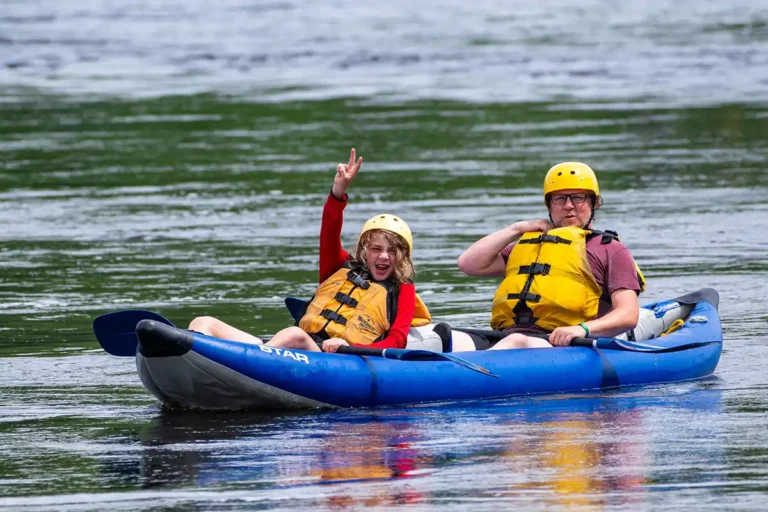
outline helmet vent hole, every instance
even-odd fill
[[[558,171],[558,176],[562,176],[562,171],[560,171],[559,173]]]
[[[571,175],[575,175],[576,173],[576,171],[575,170],[571,170],[570,173]]]

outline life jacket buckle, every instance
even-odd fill
[[[322,317],[340,324],[341,325],[346,325],[347,319],[340,315],[336,312],[332,310],[328,309],[324,309],[320,314]]]
[[[542,299],[540,294],[535,294],[528,292],[526,293],[520,293],[508,294],[507,300],[518,300],[526,302],[538,302]]]
[[[350,271],[347,275],[347,279],[354,284],[359,287],[366,290],[370,287],[370,283],[366,280],[360,275],[355,272]]]
[[[341,292],[337,292],[335,296],[335,300],[342,304],[346,305],[352,308],[356,308],[358,305],[358,301],[348,295]]]
[[[560,243],[570,245],[573,241],[554,235],[542,234],[538,236],[533,238],[520,240],[518,243],[523,244],[535,244],[547,242],[550,243]]]
[[[543,275],[548,275],[551,269],[551,265],[547,264],[535,263],[537,264],[520,266],[519,269],[518,274]]]
[[[556,243],[560,243],[564,244],[569,245],[571,244],[571,240],[567,240],[559,236],[545,234],[540,236],[542,242]]]

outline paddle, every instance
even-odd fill
[[[125,310],[101,315],[92,321],[94,333],[102,348],[111,355],[125,357],[135,357],[138,345],[138,340],[135,333],[136,325],[142,320],[154,320],[167,325],[174,326],[168,319],[157,313],[145,310]]]
[[[715,341],[703,342],[695,342],[683,345],[672,347],[662,347],[643,343],[626,341],[612,338],[598,338],[590,337],[588,338],[575,338],[570,342],[570,346],[585,347],[598,349],[613,350],[648,353],[666,353],[682,351],[690,349],[696,348],[720,342]],[[457,328],[453,330],[484,336],[492,343],[497,342],[507,336],[500,331],[468,328]],[[543,339],[549,340],[549,334],[526,334],[526,335]]]
[[[406,361],[449,361],[471,370],[490,376],[498,378],[498,376],[483,367],[452,355],[424,350],[395,349],[391,348],[381,349],[366,347],[351,346],[341,345],[337,351],[338,353],[365,356],[383,357],[388,359],[392,359]]]
[[[671,347],[663,347],[636,342],[632,342],[611,338],[575,338],[570,342],[570,346],[589,347],[589,348],[613,350],[659,354],[682,351],[705,346],[719,342],[715,341],[697,342]]]

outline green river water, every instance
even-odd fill
[[[661,2],[648,7],[551,1],[527,7],[495,1],[486,4],[399,2],[373,7],[351,3],[254,2],[117,4],[109,2],[6,1],[0,15],[0,510],[217,510],[374,509],[535,510],[763,510],[768,487],[768,286],[768,59],[768,9],[753,2]],[[649,278],[642,304],[706,287],[718,289],[725,341],[716,376],[702,381],[592,394],[364,410],[258,414],[171,413],[163,410],[139,382],[134,361],[105,355],[92,335],[91,322],[98,314],[128,308],[155,309],[181,326],[197,315],[213,315],[256,334],[274,332],[291,323],[281,299],[311,295],[316,278],[320,213],[337,165],[353,146],[366,162],[350,190],[342,242],[351,248],[362,223],[377,212],[396,212],[414,231],[418,290],[436,318],[457,325],[486,327],[496,280],[469,278],[458,271],[455,260],[473,241],[516,220],[543,216],[541,182],[545,170],[561,160],[583,160],[596,168],[605,200],[596,227],[618,231]]]

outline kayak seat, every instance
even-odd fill
[[[307,301],[293,297],[286,297],[284,300],[286,306],[291,316],[294,320],[296,325],[304,315],[310,303],[311,302]]]

